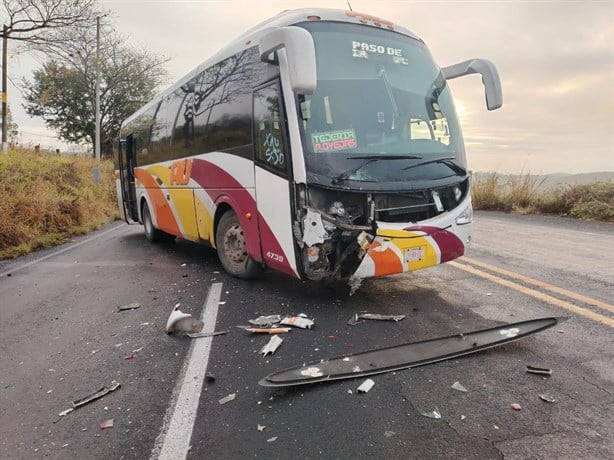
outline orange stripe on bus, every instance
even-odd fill
[[[175,235],[180,235],[181,233],[175,218],[167,202],[166,196],[158,184],[152,176],[145,171],[140,169],[135,169],[135,176],[144,186],[147,189],[154,208],[153,212],[155,213],[158,228],[162,229]]]

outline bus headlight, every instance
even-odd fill
[[[472,223],[473,218],[473,214],[472,205],[470,204],[455,220],[456,224],[459,225],[463,225]]]

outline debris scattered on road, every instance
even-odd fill
[[[271,443],[276,441],[279,438],[277,436],[267,439],[267,443]]]
[[[373,387],[375,382],[371,379],[366,379],[357,389],[358,394],[359,393],[366,393],[370,391]]]
[[[104,396],[109,393],[118,389],[121,385],[117,381],[113,380],[109,385],[101,387],[99,390],[89,395],[77,400],[73,401],[72,404],[73,408],[75,409],[91,402]]]
[[[291,328],[286,328],[288,327],[282,328],[281,327],[275,328],[255,328],[247,326],[235,326],[237,327],[245,330],[252,333],[273,334],[287,333],[291,331]]]
[[[386,438],[390,438],[396,435],[396,432],[392,431],[386,431],[385,430],[384,435]]]
[[[165,330],[167,334],[174,333],[194,333],[201,332],[205,324],[200,320],[195,319],[192,315],[182,312],[179,308],[180,304],[178,302],[171,312],[166,324]]]
[[[112,428],[114,424],[114,419],[108,419],[100,424],[100,429],[104,430],[105,429]]]
[[[124,311],[137,309],[141,307],[142,306],[138,303],[131,303],[126,305],[120,306],[118,308],[119,311]]]
[[[123,357],[124,360],[130,360],[134,359],[134,354],[128,354]]]
[[[218,401],[220,405],[222,405],[234,400],[236,397],[236,393],[232,393],[226,396],[227,397],[222,398]]]
[[[463,421],[467,418],[466,417],[465,415],[461,415],[460,417],[461,421]]]
[[[280,336],[276,335],[275,335],[270,338],[270,339],[268,343],[261,349],[260,353],[265,357],[274,354],[283,341],[283,340]]]
[[[348,325],[355,325],[362,321],[359,320],[371,320],[388,321],[392,321],[397,322],[403,320],[407,315],[388,315],[368,313],[355,313],[348,321]]]
[[[310,319],[300,316],[293,317],[288,317],[284,318],[281,322],[282,325],[287,325],[297,327],[303,329],[311,329],[311,327],[314,323],[314,321]]]
[[[59,417],[62,417],[74,411],[74,408],[70,408],[63,411],[58,414]]]
[[[526,372],[529,373],[541,375],[548,376],[552,375],[552,370],[549,368],[544,368],[527,365]]]
[[[481,330],[393,346],[305,363],[267,375],[259,381],[259,385],[270,387],[291,386],[351,378],[388,372],[415,367],[470,354],[524,338],[556,325],[560,319],[555,317],[549,317],[503,325]],[[507,334],[511,329],[519,330],[511,337]],[[307,372],[314,368],[317,372]],[[356,371],[357,365],[360,370]],[[503,329],[506,333],[502,334]]]
[[[216,378],[213,373],[207,372],[205,374],[205,381],[209,383],[215,382]]]
[[[435,409],[433,411],[429,412],[424,412],[420,414],[423,415],[423,416],[434,419],[441,419],[442,417],[440,412],[436,406]]]
[[[281,319],[281,315],[268,315],[264,316],[260,316],[255,319],[248,320],[249,323],[253,325],[265,328],[265,327],[270,328],[280,323]]]
[[[191,338],[197,338],[210,337],[214,336],[227,334],[229,331],[227,330],[223,330],[225,331],[206,332],[188,333],[186,334]]]
[[[552,403],[556,402],[556,399],[546,394],[539,394],[539,398],[543,401],[548,403]]]
[[[257,424],[257,430],[260,432],[264,432],[266,428],[266,426],[264,425]]]
[[[512,403],[510,406],[513,410],[518,411],[520,411],[522,408],[520,404],[518,403]]]
[[[458,382],[454,382],[454,384],[450,387],[453,389],[462,392],[467,392],[467,389],[461,384],[457,381]]]

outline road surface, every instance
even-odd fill
[[[477,212],[473,244],[465,258],[413,274],[366,281],[351,298],[344,284],[302,282],[269,271],[258,281],[239,281],[224,273],[213,250],[182,241],[160,245],[147,243],[140,227],[117,223],[63,246],[0,265],[0,344],[1,458],[337,458],[614,458],[614,289],[614,227],[610,224],[581,222],[565,219]],[[416,368],[373,376],[374,388],[364,395],[355,391],[364,378],[289,388],[263,388],[256,382],[270,373],[304,362],[547,316],[570,317],[567,321],[525,340],[469,356]],[[270,338],[236,328],[261,314],[306,314],[316,322],[311,330],[292,330],[272,357],[258,353]],[[170,310],[179,302],[181,310],[205,319],[205,331],[230,331],[213,338],[190,339],[163,332]],[[63,416],[58,416],[75,401],[115,381],[121,384],[118,389]],[[365,321],[351,327],[346,321],[359,311],[407,316],[400,322]],[[527,364],[553,369],[550,377],[526,373]],[[118,306],[139,303],[139,309],[119,311]],[[223,405],[218,401],[232,393],[235,399]],[[423,415],[438,410],[440,420]],[[458,381],[468,392],[450,388]],[[102,430],[101,424],[111,420],[114,426]]]

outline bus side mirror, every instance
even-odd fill
[[[306,30],[298,27],[288,26],[274,29],[262,36],[259,42],[259,49],[261,60],[265,62],[272,62],[270,57],[272,53],[282,48],[286,48],[286,53],[291,87],[294,92],[304,94],[311,94],[315,91],[317,79],[316,72],[316,66],[315,49],[312,37]]]
[[[494,110],[499,108],[503,105],[501,84],[499,75],[495,65],[491,61],[484,59],[471,59],[457,64],[441,68],[443,76],[447,79],[451,79],[470,74],[478,73],[482,75],[482,79],[485,89],[486,102],[488,110]]]

